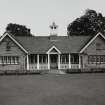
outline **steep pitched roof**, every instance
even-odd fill
[[[21,48],[25,53],[29,53],[25,50],[27,49],[24,49],[23,45],[22,47],[21,45],[18,41],[17,43],[17,40],[15,40],[14,36],[10,35],[10,33],[6,33],[6,32],[0,37],[0,41],[1,43],[3,39],[7,36],[18,46],[19,46],[20,50]]]
[[[101,33],[100,32],[98,33],[92,38],[91,39],[80,51],[81,54],[93,41],[99,36],[101,36],[105,41],[105,36]]]
[[[59,49],[61,53],[79,53],[81,49],[86,45],[84,44],[87,44],[92,37],[90,36],[68,36],[70,37],[66,36],[58,36],[54,39],[56,40],[52,40],[51,41],[50,36],[23,36],[19,37],[19,36],[17,37],[16,35],[15,39],[29,52],[27,53],[33,54],[37,54],[37,53],[41,54],[45,53],[46,54],[49,49],[53,46],[54,46]]]

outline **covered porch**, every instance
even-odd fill
[[[80,58],[79,54],[30,54],[32,55],[28,55],[27,58],[27,70],[44,70],[57,69],[55,70],[64,69],[77,69],[81,68]]]

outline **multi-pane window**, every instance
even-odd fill
[[[101,63],[105,63],[105,56],[104,55],[100,57],[100,61]]]
[[[32,64],[36,64],[37,62],[37,55],[33,54],[32,53],[29,57],[29,63]]]
[[[62,54],[61,57],[60,62],[61,60],[61,64],[64,64],[69,63],[69,55],[65,54]]]
[[[89,55],[88,58],[88,63],[97,64],[105,63],[105,55]]]
[[[39,63],[41,63],[42,64],[47,63],[48,57],[46,54],[41,54],[43,55],[39,55]]]
[[[77,54],[71,54],[71,64],[79,64],[79,55]]]
[[[18,64],[19,62],[19,57],[17,56],[0,56],[0,64]]]

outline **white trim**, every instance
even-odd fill
[[[27,53],[27,70],[29,70],[29,57]]]
[[[37,68],[39,71],[39,54],[37,54]]]
[[[58,54],[58,69],[60,69],[60,54]]]
[[[60,50],[59,50],[54,46],[52,46],[47,52],[47,54],[50,54],[50,52],[53,48],[54,49],[60,54],[61,54]],[[51,52],[51,54],[52,54],[52,53]],[[55,54],[55,53],[54,52],[54,54]]]
[[[79,53],[79,70],[81,67],[81,58]]]
[[[0,43],[7,35],[11,40],[12,38],[12,42],[13,41],[26,53],[28,53],[23,46],[20,45],[19,42],[18,42],[10,35],[8,34],[10,33],[4,33],[2,37],[0,39]]]
[[[84,47],[80,50],[80,54],[81,53],[93,42],[99,35],[103,38],[105,39],[105,36],[101,35],[103,34],[99,32],[99,33],[94,36]]]
[[[50,55],[48,53],[48,69],[50,69]]]
[[[71,55],[69,53],[69,69],[71,69]]]

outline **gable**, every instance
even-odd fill
[[[0,43],[0,55],[12,55],[10,56],[15,55],[23,55],[24,53],[24,52],[20,47],[16,45],[16,44],[13,40],[12,41],[10,37],[6,36]]]
[[[47,52],[48,55],[49,53],[51,54],[55,54],[62,53],[58,50],[60,49],[58,49],[54,46],[52,46]]]
[[[54,48],[49,52],[52,53],[58,53],[56,49]]]
[[[80,53],[84,53],[82,52],[93,42],[96,38],[100,36],[101,37],[105,40],[105,36],[103,36],[100,32],[94,36],[84,47],[80,50]]]
[[[105,39],[103,37],[99,36],[84,50],[84,53],[97,55],[97,54],[102,55],[104,55],[105,53]]]
[[[2,37],[0,39],[0,43],[3,42],[1,41],[5,39],[5,37],[9,37],[8,38],[12,40],[10,41],[12,41],[22,50],[26,53],[29,53],[23,48],[24,47],[19,44],[21,43],[18,43],[15,39],[15,37],[14,39],[12,35],[9,35],[9,33],[4,33]]]

